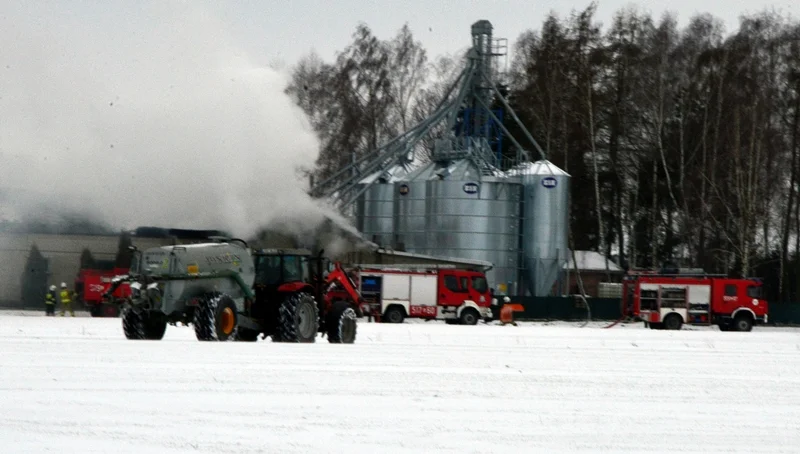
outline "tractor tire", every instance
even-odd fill
[[[476,325],[480,317],[479,313],[475,309],[471,308],[465,308],[461,313],[459,318],[460,324],[465,325]]]
[[[752,330],[753,326],[753,320],[752,316],[748,313],[736,315],[730,330],[741,332],[748,332]]]
[[[346,301],[338,301],[333,304],[332,309],[327,318],[327,335],[329,343],[338,343],[351,344],[355,342],[357,331],[357,315],[354,309]]]
[[[680,315],[673,313],[666,316],[663,321],[663,325],[664,329],[669,330],[680,330],[683,323]]]
[[[302,292],[287,295],[279,308],[277,333],[273,337],[273,342],[304,343],[314,343],[319,327],[319,319],[317,303],[312,295]]]
[[[260,333],[257,331],[241,327],[240,326],[237,330],[235,338],[236,341],[245,342],[256,342]]]
[[[127,339],[134,340],[162,340],[165,333],[167,324],[165,318],[151,315],[144,311],[130,307],[123,310],[122,317],[123,330]]]
[[[229,296],[221,294],[210,294],[200,299],[199,306],[195,309],[193,323],[197,340],[202,341],[227,341],[235,338],[238,326],[238,319],[236,306]]]

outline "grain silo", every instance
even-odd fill
[[[568,260],[568,251],[569,175],[561,169],[546,160],[541,160],[532,163],[528,162],[515,167],[509,171],[509,175],[522,183],[524,189],[522,225],[522,250],[524,270],[525,288],[533,296],[548,296],[563,266]]]
[[[407,174],[407,169],[400,163],[384,171],[377,172],[361,180],[359,184],[364,191],[358,198],[355,205],[356,213],[356,226],[365,238],[377,244],[391,244],[394,240],[393,236],[395,217],[395,202],[396,192],[394,183]]]

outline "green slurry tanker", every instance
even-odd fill
[[[252,341],[270,336],[273,342],[314,342],[318,333],[323,333],[331,343],[353,343],[356,336],[356,321],[362,300],[352,281],[337,263],[323,278],[323,255],[315,256],[303,249],[265,249],[251,250],[243,240],[215,238],[209,243],[155,247],[144,251],[134,250],[134,260],[129,274],[115,278],[106,295],[110,295],[123,282],[130,282],[131,294],[123,309],[122,320],[124,334],[129,339],[161,340],[168,324],[193,325],[197,339],[203,341]],[[330,299],[326,293],[334,287],[340,296],[343,289],[350,299]]]

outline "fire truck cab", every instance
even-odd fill
[[[633,272],[624,277],[622,305],[623,316],[630,316],[641,320],[652,329],[680,329],[683,324],[698,325],[717,325],[723,331],[750,331],[755,323],[768,323],[768,303],[762,296],[762,283],[757,279],[750,278],[742,279],[730,278],[723,276],[712,276],[692,271],[676,272]]]
[[[355,271],[354,276],[363,300],[362,313],[373,314],[383,322],[402,323],[405,318],[420,318],[432,320],[443,320],[451,324],[476,325],[481,318],[487,320],[491,318],[492,295],[485,274],[479,271],[445,267],[413,267],[370,265],[361,265]]]

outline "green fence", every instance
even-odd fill
[[[587,310],[585,305],[581,300],[570,297],[522,297],[513,300],[522,304],[525,310],[521,313],[514,313],[515,320],[587,320]],[[621,303],[619,298],[588,298],[591,311],[591,319],[596,320],[618,320],[621,315]]]
[[[581,300],[571,297],[525,297],[521,298],[514,298],[514,302],[522,303],[525,312],[513,314],[516,320],[551,320],[582,321],[587,319],[587,309]],[[800,302],[770,302],[769,307],[769,324],[779,326],[800,325]],[[587,298],[590,307],[592,320],[618,320],[621,316],[621,300],[617,298]]]

